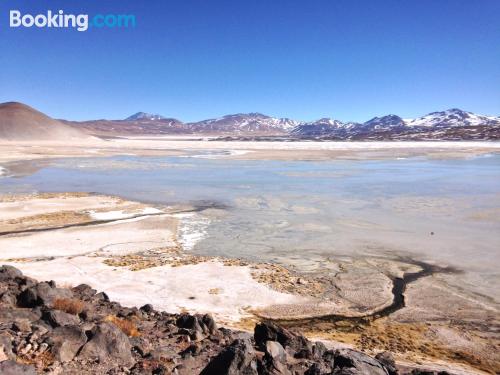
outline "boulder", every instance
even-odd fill
[[[149,304],[146,304],[141,307],[140,306],[140,311],[144,312],[145,313],[149,313],[154,312],[154,310],[153,305]]]
[[[96,295],[97,293],[97,291],[86,284],[81,284],[77,286],[73,288],[72,287],[72,291],[82,297],[90,298]]]
[[[257,346],[265,351],[266,341],[278,341],[285,349],[288,347],[294,351],[297,352],[304,350],[312,352],[312,344],[304,337],[296,334],[271,322],[263,322],[256,325],[254,331],[254,338]]]
[[[108,302],[110,301],[109,297],[106,293],[102,292],[100,292],[94,295],[95,299],[98,300]]]
[[[15,306],[17,303],[17,294],[14,292],[9,290],[3,293],[0,293],[1,295],[0,300],[0,304],[11,306]]]
[[[26,319],[19,319],[12,323],[12,329],[17,332],[30,332],[32,331],[31,322],[30,320]]]
[[[181,314],[177,320],[176,319],[176,323],[177,327],[195,331],[202,331],[202,328],[197,317],[197,316],[192,315],[188,314]]]
[[[334,352],[334,366],[332,374],[335,375],[363,375],[367,374],[376,375],[388,375],[388,372],[380,362],[369,356],[351,349],[339,349]]]
[[[71,290],[67,289],[60,288],[56,288],[54,283],[50,282],[42,282],[23,291],[18,297],[18,305],[22,307],[33,307],[43,305],[48,306],[52,304],[55,299],[64,298],[72,298],[73,294]]]
[[[292,375],[287,366],[287,355],[283,347],[279,342],[275,341],[266,341],[265,355],[264,360],[260,363],[261,367],[260,369],[262,373],[272,375]]]
[[[128,337],[116,326],[111,323],[104,322],[97,325],[91,332],[92,338],[83,346],[77,358],[88,359],[96,359],[101,363],[119,364],[128,367],[132,366],[135,362],[131,352],[132,347]]]
[[[48,323],[53,327],[65,326],[70,325],[79,325],[80,321],[79,317],[71,314],[66,313],[62,311],[56,310],[50,310],[45,312],[44,312],[42,316],[42,320]]]
[[[79,326],[64,326],[55,328],[51,333],[50,336],[46,341],[51,348],[51,351],[57,361],[62,362],[68,362],[72,360],[87,341],[87,337],[84,331]]]
[[[145,357],[150,354],[151,350],[152,351],[153,347],[150,341],[143,337],[131,337],[133,338],[129,338],[129,340],[133,348],[133,350],[143,357]]]
[[[4,266],[0,266],[0,282],[5,282],[10,280],[14,280],[17,278],[21,278],[23,277],[23,273],[18,269],[12,266],[8,265],[2,265]]]
[[[181,314],[176,321],[177,328],[185,329],[190,330],[193,335],[194,339],[199,341],[204,336],[214,334],[217,332],[217,326],[212,316],[208,314],[203,315],[199,314],[194,315],[186,314]]]
[[[255,352],[249,340],[237,339],[228,347],[211,360],[208,364],[199,375],[258,375]]]
[[[52,327],[48,324],[41,320],[34,322],[31,326],[32,332],[38,335],[38,336],[42,336],[48,332],[52,330]]]
[[[15,357],[14,353],[12,351],[12,337],[6,333],[2,333],[1,335],[0,333],[0,362],[5,360],[8,359],[14,359]]]
[[[313,363],[305,372],[304,375],[322,375],[321,368],[317,363]]]
[[[396,366],[395,361],[391,353],[389,352],[381,352],[381,353],[376,354],[375,359],[383,365],[389,374],[390,375],[398,375],[398,372]]]
[[[202,324],[202,328],[206,334],[215,334],[217,331],[217,326],[215,321],[211,315],[209,314],[204,314],[201,319]]]
[[[265,351],[268,357],[274,361],[285,363],[286,361],[286,353],[283,347],[279,342],[275,341],[267,341],[266,343],[266,347]]]
[[[35,367],[28,365],[18,363],[12,360],[8,360],[0,363],[0,374],[5,375],[37,375]]]
[[[11,308],[6,308],[2,307],[0,310],[0,323],[12,323],[16,322],[27,321],[34,322],[40,319],[41,315],[39,311],[27,309]]]

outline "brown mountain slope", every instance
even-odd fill
[[[190,134],[191,132],[181,121],[174,119],[167,118],[163,119],[120,120],[95,120],[79,122],[62,120],[64,123],[74,128],[96,136],[123,136],[146,135],[182,134]]]
[[[0,103],[0,140],[28,141],[39,140],[52,140],[63,141],[92,139],[88,135],[77,129],[71,127],[51,118],[40,112],[24,104],[15,102]]]

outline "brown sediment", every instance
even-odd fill
[[[212,258],[193,255],[184,253],[179,245],[169,247],[165,247],[147,251],[108,258],[103,261],[106,265],[116,267],[126,267],[132,271],[136,271],[149,268],[167,265],[174,267],[197,264],[209,261]]]
[[[405,293],[407,285],[423,278],[442,273],[456,273],[460,271],[450,267],[441,267],[407,258],[401,258],[405,263],[417,266],[421,269],[415,272],[407,272],[401,277],[393,277],[393,299],[392,303],[384,308],[363,316],[326,315],[314,317],[297,319],[274,319],[267,317],[259,317],[265,321],[273,321],[290,329],[296,330],[311,337],[316,337],[349,345],[361,350],[375,353],[379,351],[389,351],[395,353],[399,358],[416,363],[430,359],[464,364],[488,373],[497,373],[500,369],[500,358],[493,353],[499,352],[498,342],[495,337],[484,332],[484,327],[478,327],[474,322],[441,320],[432,322],[403,322],[392,319],[392,315],[406,306]],[[462,340],[466,341],[467,345],[457,345],[448,341],[444,335],[439,332],[444,329],[450,329]],[[242,322],[242,328],[249,324]]]
[[[453,363],[461,363],[489,373],[496,373],[500,368],[500,364],[494,354],[498,349],[492,341],[482,337],[480,333],[472,330],[466,330],[470,343],[470,347],[461,347],[452,345],[437,334],[440,328],[448,326],[446,324],[437,322],[407,323],[397,322],[387,318],[383,318],[366,324],[360,324],[353,322],[341,321],[323,326],[304,326],[300,331],[309,336],[329,340],[349,345],[365,352],[374,353],[382,351],[389,351],[395,354],[397,358],[415,363],[431,359]],[[454,327],[458,330],[463,330],[465,327]]]
[[[22,233],[29,231],[55,228],[63,226],[82,224],[91,221],[91,217],[88,213],[71,211],[61,211],[57,212],[40,214],[2,221],[0,223],[4,231],[0,232],[0,236],[6,234]]]
[[[37,215],[8,221],[5,225],[16,227],[17,224],[22,224],[22,229],[15,229],[0,232],[0,236],[18,235],[25,234],[65,229],[79,227],[84,227],[110,223],[139,218],[186,213],[199,212],[213,208],[221,208],[213,204],[207,204],[194,207],[189,209],[172,211],[143,214],[136,214],[121,218],[98,220],[87,220],[91,217],[87,214],[72,211],[68,211]],[[52,224],[52,226],[47,226],[47,224]]]
[[[160,213],[141,214],[134,215],[124,218],[104,220],[94,220],[78,222],[70,224],[57,225],[50,227],[42,227],[27,229],[7,231],[0,232],[0,236],[16,235],[23,234],[31,233],[42,232],[65,229],[77,227],[85,227],[116,222],[144,217],[148,217],[165,215],[168,213],[162,212],[158,212]]]
[[[35,199],[51,199],[56,198],[60,199],[71,198],[76,198],[87,197],[92,195],[92,193],[84,192],[55,192],[51,193],[44,193],[22,194],[6,194],[0,195],[0,202],[14,202],[25,201]]]
[[[328,314],[309,318],[293,319],[272,319],[266,318],[266,320],[274,320],[287,327],[332,323],[343,321],[353,322],[359,324],[365,324],[377,319],[388,316],[405,307],[405,299],[404,295],[407,285],[421,278],[429,276],[438,273],[455,273],[460,271],[450,267],[442,267],[429,264],[424,262],[406,258],[400,258],[395,260],[420,267],[420,270],[415,272],[405,272],[402,277],[392,277],[392,290],[393,300],[391,304],[370,313],[360,316],[347,316],[335,314]]]
[[[276,290],[283,292],[309,297],[321,297],[325,292],[327,283],[323,278],[313,277],[306,275],[300,275],[283,266],[276,264],[265,263],[252,265],[253,270],[251,274],[253,278],[259,282],[267,285]]]

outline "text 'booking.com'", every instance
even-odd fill
[[[136,26],[136,19],[135,15],[125,14],[98,14],[91,16],[87,14],[67,14],[62,10],[54,12],[49,10],[44,14],[38,14],[34,15],[28,13],[24,14],[18,10],[11,10],[9,16],[9,25],[12,29],[21,27],[30,28],[34,27],[39,28],[56,28],[75,29],[80,32],[84,32],[92,28],[130,28]]]

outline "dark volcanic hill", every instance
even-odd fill
[[[79,130],[67,125],[60,121],[55,120],[40,112],[24,104],[16,102],[8,102],[0,104],[0,140],[22,141],[45,140],[58,140],[65,141],[73,139],[84,140],[90,137]]]

